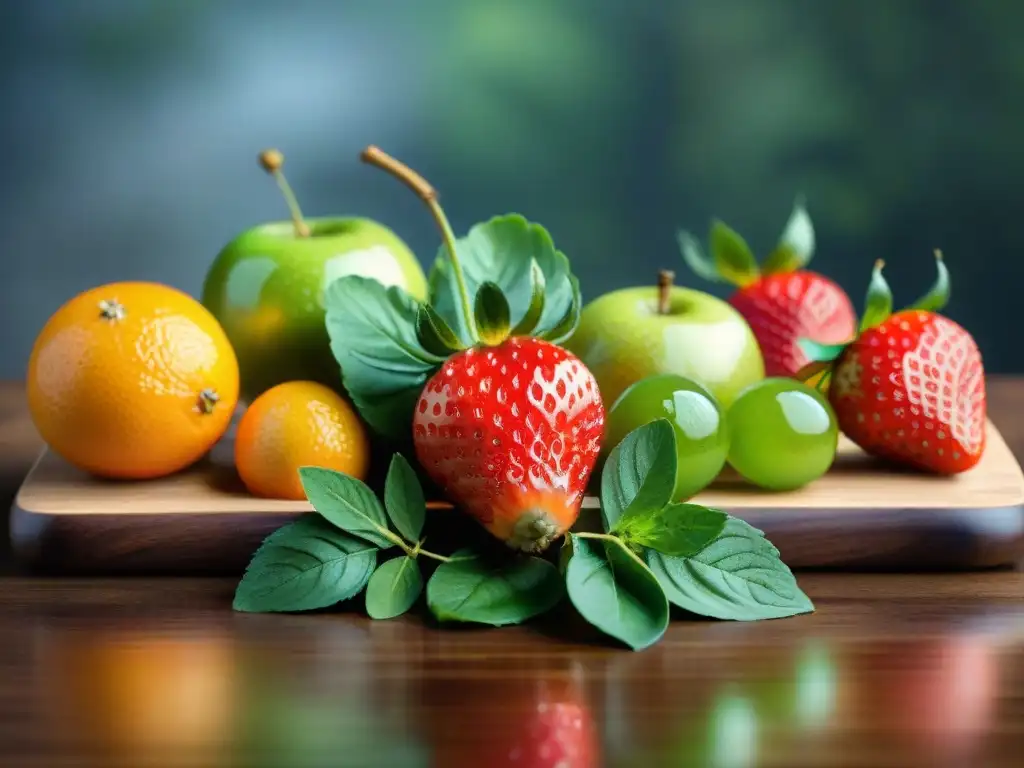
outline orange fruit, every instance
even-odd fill
[[[259,396],[250,404],[238,424],[235,447],[236,468],[244,484],[254,496],[303,501],[306,497],[297,471],[304,466],[316,466],[334,470],[364,481],[368,470],[370,445],[366,432],[353,407],[343,397],[324,385],[309,381],[291,381],[274,386]]]
[[[72,464],[95,475],[115,479],[149,479],[174,473],[200,460],[227,430],[239,396],[239,369],[235,354],[218,321],[196,299],[167,285],[145,282],[118,282],[83,291],[59,308],[49,319],[34,343],[27,372],[28,405],[34,424],[49,447]]]

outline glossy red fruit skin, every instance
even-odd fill
[[[930,312],[908,310],[894,314],[879,325],[862,333],[843,353],[834,371],[828,394],[842,431],[855,443],[870,454],[938,474],[951,475],[965,471],[978,464],[986,443],[986,396],[984,370],[979,349],[968,332],[952,320]]]
[[[843,343],[854,337],[857,330],[856,312],[847,294],[833,281],[815,272],[799,270],[766,275],[750,285],[737,291],[727,300],[747,321],[761,349],[764,359],[766,377],[793,376],[809,362],[797,343],[799,338],[806,338],[825,344]]]
[[[425,385],[414,410],[413,437],[416,455],[424,470],[453,503],[472,516],[497,538],[522,551],[542,551],[576,521],[604,433],[605,412],[596,380],[580,359],[555,344],[529,337],[514,337],[496,346],[473,348],[453,355]]]

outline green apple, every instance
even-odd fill
[[[331,217],[304,219],[280,170],[283,158],[273,149],[260,155],[261,165],[276,178],[292,211],[292,221],[268,222],[240,233],[220,251],[207,274],[202,291],[202,303],[219,319],[235,350],[240,364],[242,396],[248,402],[279,382],[299,379],[316,381],[342,391],[340,369],[331,352],[325,324],[324,290],[332,280],[349,274],[373,278],[387,286],[398,285],[420,301],[426,297],[427,283],[422,267],[406,244],[392,230],[370,219],[355,217]]]
[[[679,501],[689,499],[710,484],[724,467],[729,449],[729,433],[722,407],[707,390],[693,380],[674,374],[659,374],[641,380],[629,386],[608,410],[602,452],[606,455],[632,431],[659,418],[668,418],[676,434],[676,449],[678,461],[676,483],[673,499]]]
[[[725,409],[741,390],[764,377],[764,362],[759,346],[746,320],[725,301],[701,291],[673,286],[671,272],[661,271],[657,286],[623,288],[600,296],[583,309],[577,330],[565,346],[582,360],[597,380],[605,404],[614,403],[626,388],[640,380],[657,374],[672,373],[695,380],[706,388]]]

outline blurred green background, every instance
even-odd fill
[[[418,200],[385,175],[358,163],[358,152],[373,142],[420,170],[438,187],[457,233],[494,214],[516,210],[547,227],[580,276],[585,299],[627,284],[652,282],[659,267],[675,268],[680,279],[724,296],[725,286],[707,286],[685,273],[673,234],[681,225],[705,235],[710,216],[719,216],[745,234],[760,256],[775,243],[797,194],[804,194],[819,237],[814,267],[834,277],[860,306],[873,260],[884,256],[898,303],[912,301],[933,279],[932,248],[943,248],[955,282],[948,313],[976,335],[990,372],[1024,370],[1011,312],[1024,274],[1024,226],[1019,198],[1024,170],[1018,137],[1024,125],[1024,4],[1003,0],[674,0],[163,0],[12,0],[0,3],[0,124],[4,153],[0,226],[4,277],[0,282],[0,377],[22,377],[34,336],[58,304],[89,286],[125,278],[165,281],[198,296],[205,270],[221,246],[242,228],[287,215],[277,190],[256,164],[257,151],[272,144],[286,152],[286,170],[308,216],[349,212],[378,218],[398,230],[428,266],[439,240]]]

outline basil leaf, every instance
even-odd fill
[[[366,609],[369,616],[374,619],[387,619],[396,617],[405,613],[413,606],[423,589],[423,580],[418,561],[403,554],[384,563],[375,571],[369,580],[366,591]]]
[[[456,247],[469,295],[474,297],[484,282],[493,282],[500,288],[509,305],[512,325],[517,327],[530,311],[533,295],[532,265],[535,261],[544,276],[544,304],[532,335],[545,338],[569,313],[574,297],[569,259],[556,249],[549,234],[541,225],[530,222],[518,214],[506,214],[473,226],[466,236],[457,240]],[[451,267],[450,254],[442,246],[429,275],[430,303],[444,317],[467,346],[474,342],[469,333],[468,318],[464,318],[457,285]]]
[[[674,557],[648,550],[646,554],[647,563],[660,582],[672,603],[695,614],[726,620],[756,620],[786,617],[814,611],[814,605],[798,586],[790,569],[781,560],[778,549],[767,540],[762,532],[739,519],[730,517],[722,532],[716,540],[692,557]]]
[[[614,531],[628,544],[652,549],[666,555],[683,556],[693,556],[721,535],[729,515],[719,510],[692,503],[669,504],[661,510],[649,511],[625,514],[619,521]]]
[[[763,274],[771,274],[789,272],[804,268],[812,258],[815,247],[815,235],[814,228],[802,198],[798,197],[795,203],[789,219],[776,247],[765,260],[762,268]]]
[[[342,530],[362,538],[382,548],[390,547],[395,543],[389,536],[383,507],[370,488],[361,481],[348,475],[321,467],[304,466],[299,469],[300,479],[309,502],[320,515]]]
[[[675,488],[678,460],[676,452],[676,439],[674,431],[667,419],[657,419],[630,432],[610,453],[601,476],[601,511],[606,531],[612,530],[627,508],[633,505],[639,510],[656,510],[662,508],[671,501]]]
[[[446,357],[424,348],[417,334],[418,303],[397,286],[385,287],[374,279],[357,276],[346,276],[332,281],[325,290],[326,324],[333,354],[340,366],[344,386],[355,407],[372,429],[385,437],[407,440],[415,404],[426,382],[440,367]]]
[[[551,563],[537,557],[519,557],[501,566],[496,566],[479,557],[466,548],[452,555],[452,561],[440,565],[427,583],[427,601],[429,609],[439,621],[471,622],[499,626],[521,623],[553,608],[564,596],[564,587],[556,567]]]
[[[669,624],[669,606],[665,593],[652,572],[618,540],[584,538],[571,533],[572,547],[566,570],[566,585],[569,597],[576,609],[585,620],[606,634],[637,650],[649,647],[661,638]]]
[[[346,535],[318,515],[310,513],[277,530],[265,539],[252,558],[236,590],[232,609],[241,612],[298,612],[328,607],[354,596],[366,585],[376,564],[377,548],[362,540]]]
[[[424,493],[415,472],[404,456],[396,453],[393,457],[385,480],[384,501],[387,514],[397,531],[409,541],[415,543],[419,538],[424,525],[426,509]]]
[[[754,255],[746,241],[735,231],[717,219],[712,224],[710,235],[710,250],[718,273],[726,280],[740,287],[752,284],[759,276],[759,270]]]
[[[508,337],[510,330],[510,310],[509,305],[500,288],[494,282],[483,282],[476,294],[474,308],[474,312],[477,331],[483,344],[498,345]]]

